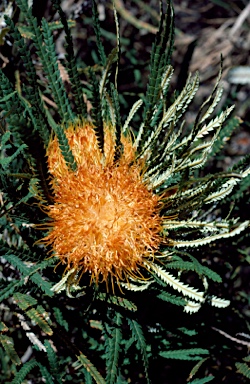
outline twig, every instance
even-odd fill
[[[230,31],[229,36],[232,37],[234,36],[237,31],[242,25],[247,17],[250,15],[250,3],[249,3],[240,14],[237,18],[233,26]]]
[[[236,338],[231,336],[225,332],[217,328],[213,327],[211,328],[213,329],[221,334],[226,337],[237,343],[244,345],[246,345],[249,349],[250,347],[250,342],[249,342],[242,340]]]
[[[126,10],[122,1],[123,0],[114,0],[114,4],[117,11],[121,16],[131,24],[137,28],[140,29],[144,29],[154,34],[156,34],[158,29],[147,23],[137,19],[129,12]]]

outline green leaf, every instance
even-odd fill
[[[114,162],[116,162],[120,157],[122,152],[121,133],[122,126],[120,113],[119,98],[118,93],[114,85],[112,83],[111,85],[112,101],[113,101],[115,116],[116,121],[115,122],[116,131],[115,134],[115,147]]]
[[[38,365],[37,361],[34,359],[32,359],[24,364],[22,368],[18,371],[15,377],[12,381],[11,384],[23,384],[25,378],[28,374],[34,367]]]
[[[93,123],[93,127],[96,135],[98,146],[102,153],[104,152],[104,126],[102,116],[102,103],[99,88],[99,83],[93,70],[90,67],[89,72],[91,87],[91,95],[90,99],[92,104],[91,114]]]
[[[231,118],[230,118],[226,125],[220,131],[216,141],[215,142],[211,151],[209,154],[209,157],[214,158],[214,157],[226,144],[230,138],[232,133],[240,124],[241,120],[237,117],[233,117]]]
[[[236,362],[235,365],[239,373],[240,373],[247,378],[250,379],[250,366],[246,363]]]
[[[10,282],[7,286],[1,289],[0,298],[0,302],[1,302],[6,299],[7,299],[17,290],[24,284],[24,279],[20,280],[14,280]]]
[[[188,384],[204,384],[211,381],[216,377],[213,376],[207,376],[209,377],[205,377],[200,379],[198,378],[190,382],[189,380]]]
[[[12,92],[5,96],[0,99],[0,104],[9,100],[13,98],[13,97],[17,92],[15,91],[13,92]]]
[[[65,122],[72,121],[74,118],[66,92],[63,85],[58,66],[57,61],[55,46],[53,40],[53,36],[48,23],[45,19],[42,19],[42,33],[44,40],[44,45],[41,44],[40,40],[42,39],[38,38],[37,43],[37,47],[39,50],[40,56],[44,66],[44,68],[47,73],[49,80],[49,86],[50,86],[62,120]]]
[[[37,270],[46,268],[50,263],[48,263],[48,261],[38,264],[33,267],[29,268],[21,261],[19,257],[13,254],[6,254],[8,255],[4,255],[5,259],[21,272],[24,277],[24,278],[29,279],[34,283],[45,293],[49,296],[53,296],[54,293],[51,290],[51,286],[53,285],[49,282],[43,279],[41,275],[37,272],[36,273]]]
[[[101,41],[101,31],[99,19],[99,16],[96,3],[95,0],[93,0],[92,3],[93,5],[92,10],[92,14],[93,24],[95,32],[97,45],[98,51],[100,57],[101,63],[103,67],[106,65],[106,55],[104,49],[104,47]]]
[[[209,357],[205,357],[207,358],[204,358],[198,361],[192,369],[189,375],[188,381],[189,380],[196,374],[203,363],[208,360]],[[199,378],[198,380],[200,380]]]
[[[99,292],[96,297],[98,299],[103,301],[107,301],[108,303],[120,306],[131,311],[136,311],[137,309],[137,308],[134,303],[122,297],[110,295],[111,294],[107,294],[100,292]]]
[[[53,291],[51,291],[52,285],[53,284],[45,280],[44,279],[40,274],[36,272],[36,273],[30,275],[30,280],[36,284],[45,294],[51,297],[54,295]]]
[[[173,23],[173,9],[172,5],[169,0],[167,10],[165,15],[163,14],[162,3],[161,4],[161,17],[160,21],[159,30],[156,35],[151,54],[150,71],[149,79],[148,83],[145,103],[144,116],[144,124],[143,122],[144,130],[144,135],[142,135],[142,144],[145,142],[147,135],[150,130],[150,125],[152,117],[153,118],[155,106],[159,99],[162,91],[161,85],[162,77],[167,64],[168,64],[173,47],[174,26]],[[138,149],[141,149],[140,144]]]
[[[112,64],[116,62],[118,58],[118,48],[116,47],[114,48],[113,48],[107,59],[107,63],[104,69],[101,80],[100,81],[100,96],[101,100],[104,92],[104,89],[106,85],[107,79],[111,69]]]
[[[14,364],[18,365],[21,364],[21,361],[15,350],[14,345],[13,339],[10,337],[5,335],[1,335],[0,333],[0,341],[7,354]]]
[[[52,347],[50,342],[48,340],[44,340],[44,345],[46,349],[50,366],[52,376],[56,379],[59,384],[62,384],[62,378],[61,380],[62,373],[60,374],[59,366],[59,362],[56,354]]]
[[[79,363],[87,370],[94,379],[95,380],[97,384],[107,384],[104,379],[93,364],[90,361],[86,356],[81,353],[78,357],[77,355],[78,362],[73,365],[77,368],[79,365]]]
[[[164,291],[160,292],[162,293],[157,294],[157,298],[161,299],[162,300],[167,301],[175,305],[185,306],[186,305],[186,301],[183,298],[176,296]]]
[[[90,374],[85,368],[84,373],[85,384],[91,384],[93,383],[91,374]]]
[[[30,307],[37,304],[37,300],[31,296],[27,294],[23,294],[18,292],[13,295],[14,300],[15,300],[17,305],[23,310],[25,310]]]
[[[116,314],[115,325],[112,330],[111,335],[108,339],[107,363],[106,371],[107,370],[106,382],[110,384],[114,384],[116,381],[118,373],[118,363],[119,355],[121,351],[121,346],[120,346],[122,338],[122,335],[120,327],[122,322],[121,319],[121,315],[117,312]]]
[[[71,85],[71,90],[74,96],[75,101],[78,114],[82,116],[87,117],[87,108],[85,103],[83,99],[83,90],[81,84],[79,73],[76,62],[76,59],[74,53],[73,42],[72,37],[70,31],[70,26],[72,26],[67,19],[65,14],[62,9],[60,5],[60,1],[57,0],[53,0],[53,4],[59,13],[59,14],[65,33],[66,46],[65,44],[67,64],[66,63]],[[52,31],[51,24],[48,25]]]
[[[187,349],[173,350],[160,352],[160,355],[165,358],[171,359],[188,360],[200,360],[204,357],[199,356],[202,355],[209,355],[209,351],[206,349],[198,348],[195,348],[191,349]]]
[[[46,384],[55,384],[55,383],[52,376],[45,366],[44,366],[40,363],[38,362],[37,364],[43,377],[45,380]]]
[[[18,25],[17,27],[20,33],[24,38],[33,39],[35,35],[32,32],[32,28],[26,25]],[[61,29],[65,29],[65,27],[63,23],[57,20],[58,21],[53,22],[53,21],[48,23],[51,30],[51,31],[55,31]],[[67,24],[69,28],[75,27],[76,23],[75,20],[69,20],[68,19]]]
[[[8,327],[2,322],[0,322],[0,332],[4,332],[8,331]]]
[[[45,317],[47,317],[48,316],[46,312],[41,312],[41,306],[38,307],[40,308],[34,309],[36,308],[32,308],[25,312],[26,315],[32,319],[30,320],[32,320],[40,326],[40,327],[46,334],[51,335],[54,333],[45,319]]]
[[[21,144],[11,156],[1,156],[0,161],[0,166],[1,164],[3,168],[7,167],[17,156],[27,148],[27,145],[25,144]],[[5,148],[9,148],[9,145],[6,146],[6,142],[10,139],[11,133],[12,132],[6,131],[2,136],[2,138],[0,146],[2,149]]]
[[[145,370],[146,380],[147,378],[147,383],[151,383],[150,382],[148,374],[148,364],[147,347],[146,343],[141,326],[140,325],[136,320],[127,318],[128,323],[130,328],[132,332],[132,335],[136,344],[136,346],[141,353]]]
[[[66,332],[67,331],[69,330],[69,326],[68,323],[63,317],[62,311],[58,308],[57,307],[53,307],[54,315],[59,325],[60,325],[65,328]]]

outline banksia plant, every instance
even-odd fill
[[[107,57],[101,41],[101,33],[96,5],[93,0],[93,20],[99,57],[99,66],[86,67],[87,86],[83,88],[73,49],[70,24],[61,8],[59,0],[54,0],[53,5],[60,18],[60,23],[48,23],[44,18],[39,26],[26,0],[17,0],[16,4],[27,21],[27,25],[15,25],[9,17],[5,19],[25,69],[25,79],[18,77],[15,87],[1,71],[1,95],[0,104],[5,122],[1,142],[1,170],[2,190],[1,194],[2,224],[5,228],[1,241],[3,261],[12,272],[3,278],[1,300],[12,298],[6,305],[16,306],[19,324],[36,350],[46,352],[49,364],[40,363],[39,356],[33,357],[21,367],[12,383],[21,382],[35,367],[48,382],[64,382],[72,379],[72,375],[59,372],[57,360],[80,373],[73,380],[102,383],[126,383],[126,368],[118,364],[123,347],[126,352],[134,342],[141,352],[144,369],[144,381],[150,382],[148,371],[149,353],[141,326],[132,312],[136,310],[135,302],[142,293],[184,308],[185,312],[196,313],[205,302],[219,308],[226,308],[230,303],[228,299],[209,293],[209,281],[221,282],[220,276],[202,263],[202,249],[209,244],[214,245],[220,240],[239,236],[247,231],[250,223],[221,212],[220,205],[226,199],[236,200],[250,184],[248,158],[243,159],[228,171],[208,174],[204,169],[209,160],[216,155],[239,122],[238,118],[230,116],[234,107],[225,108],[217,116],[213,114],[223,94],[220,86],[221,70],[211,95],[202,104],[192,125],[186,126],[184,115],[199,86],[199,74],[190,75],[182,91],[170,98],[168,94],[173,69],[170,63],[173,48],[174,20],[172,3],[168,1],[166,14],[160,4],[161,16],[159,29],[152,49],[148,85],[144,96],[133,104],[127,117],[123,118],[121,112],[121,99],[118,92],[120,47],[118,18],[114,8],[114,20],[117,31],[117,45]],[[70,300],[77,300],[85,334],[89,324],[103,334],[99,348],[90,337],[88,341],[106,369],[106,380],[102,374],[103,368],[97,369],[77,345],[69,347],[78,360],[74,363],[66,354],[61,356],[52,336],[69,329],[67,308],[60,308],[57,297],[66,299],[70,309]],[[200,360],[210,352],[205,348],[194,347],[189,349],[163,351],[160,356],[188,360]],[[66,67],[58,64],[52,32],[56,28],[64,28],[66,41]],[[15,350],[12,337],[2,334],[1,342],[13,364],[22,364]],[[44,85],[38,80],[31,54],[26,45],[27,37],[31,40],[46,79]],[[187,276],[188,272],[195,272],[202,283],[191,285]],[[82,304],[87,296],[94,300],[94,313]],[[61,74],[67,70],[70,91],[64,87]],[[40,327],[40,336],[31,332],[31,320]],[[134,116],[141,117],[139,128],[133,125]],[[67,346],[73,342],[65,334],[62,339]],[[2,322],[2,333],[8,332],[8,327]],[[122,333],[130,329],[129,339]],[[42,341],[41,332],[50,338]],[[43,294],[47,302],[41,306]]]

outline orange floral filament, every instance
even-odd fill
[[[119,280],[127,280],[129,275],[141,277],[139,269],[144,263],[151,259],[157,251],[161,241],[162,219],[160,215],[159,197],[151,192],[144,183],[142,178],[143,164],[136,161],[131,139],[122,135],[123,152],[118,162],[114,162],[115,138],[111,127],[106,127],[104,153],[99,150],[94,130],[89,123],[79,123],[75,126],[70,126],[66,131],[68,141],[78,166],[77,171],[73,172],[68,168],[62,155],[56,138],[51,139],[47,152],[49,172],[52,176],[52,186],[54,193],[54,204],[49,206],[48,215],[52,220],[52,226],[48,234],[43,240],[46,245],[50,244],[55,254],[66,267],[67,271],[73,268],[77,272],[89,272],[94,281],[108,281],[110,277]]]

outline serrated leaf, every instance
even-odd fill
[[[54,381],[52,376],[45,366],[43,366],[39,361],[37,364],[44,379],[46,383],[47,384],[54,384]]]
[[[28,294],[16,293],[13,296],[14,300],[15,300],[17,305],[23,310],[25,310],[31,306],[35,305],[37,304],[37,300]]]
[[[21,361],[15,350],[14,345],[13,339],[10,337],[5,335],[1,335],[0,333],[0,341],[7,354],[11,360],[15,365],[17,365],[21,364]]]
[[[63,317],[62,311],[58,308],[57,307],[53,307],[54,315],[58,324],[65,328],[66,331],[70,330],[69,329],[69,325],[68,323]]]
[[[161,300],[170,302],[171,303],[176,305],[185,306],[186,302],[183,298],[173,295],[167,292],[162,291],[161,293],[157,294],[157,298],[161,299]]]
[[[184,308],[184,310],[185,312],[190,314],[195,313],[199,311],[201,307],[201,303],[199,303],[189,300],[186,304]]]
[[[127,289],[128,290],[130,290],[136,292],[143,291],[147,289],[148,289],[148,287],[154,282],[152,281],[148,281],[144,284],[138,285],[130,283],[131,282],[127,283],[120,283],[121,287],[123,287]]]
[[[209,355],[209,351],[206,349],[198,348],[194,348],[192,349],[182,349],[176,350],[164,351],[159,353],[162,357],[170,359],[190,360],[200,360],[204,358],[199,355]]]
[[[246,377],[250,379],[250,368],[248,364],[239,362],[236,362],[235,364],[238,371],[240,373]]]
[[[57,358],[57,356],[49,341],[50,340],[45,340],[44,343],[44,345],[46,349],[48,357],[48,359],[51,369],[52,376],[55,377],[58,383],[58,384],[62,384],[61,376],[59,369],[59,362]]]
[[[8,331],[8,327],[2,322],[0,322],[0,332],[4,332]]]
[[[196,136],[196,139],[198,139],[202,138],[209,133],[217,128],[221,127],[222,124],[232,111],[234,108],[234,106],[232,106],[228,108],[223,112],[212,120],[207,124],[200,129]]]
[[[232,237],[240,233],[246,229],[249,225],[249,221],[245,221],[236,227],[236,228],[231,231],[214,235],[194,240],[186,241],[172,241],[173,245],[176,247],[195,247],[207,244],[220,239]]]
[[[159,277],[166,283],[168,284],[179,292],[180,292],[185,296],[191,297],[191,298],[200,302],[204,302],[204,293],[200,292],[196,289],[191,287],[186,284],[185,284],[165,270],[161,267],[151,263],[150,265],[150,269],[154,271],[157,275]]]
[[[100,81],[100,88],[99,90],[101,99],[104,92],[104,90],[109,72],[113,63],[117,61],[118,57],[118,48],[116,47],[114,48],[113,48],[107,59],[106,66],[103,72],[102,77]]]
[[[215,296],[212,296],[211,301],[211,305],[219,308],[224,308],[230,305],[230,301],[228,300],[219,298]]]
[[[54,333],[45,319],[44,316],[47,314],[41,313],[37,310],[38,309],[32,308],[31,309],[25,312],[27,316],[31,318],[36,324],[40,326],[40,327],[46,334],[51,335]]]
[[[213,376],[207,376],[209,377],[199,378],[198,378],[188,383],[191,384],[203,384],[207,383],[211,381],[216,377]]]
[[[136,311],[137,308],[134,303],[122,297],[117,296],[109,295],[99,292],[96,297],[98,299],[103,301],[107,301],[108,303],[120,306],[125,308],[129,310]]]
[[[130,110],[130,111],[126,120],[123,126],[122,131],[125,132],[126,132],[128,127],[129,127],[129,124],[132,119],[134,115],[141,106],[143,103],[143,101],[139,99],[139,100],[135,102]]]
[[[34,282],[45,294],[51,297],[54,294],[52,290],[52,284],[49,282],[43,279],[43,278],[40,274],[36,272],[30,276],[30,280]]]
[[[106,382],[112,384],[114,384],[116,381],[118,373],[118,362],[119,356],[121,349],[121,345],[122,335],[120,327],[121,323],[121,315],[117,312],[116,314],[115,325],[108,340],[109,347],[107,355],[107,371]]]
[[[189,375],[188,380],[192,379],[193,377],[198,371],[202,364],[206,361],[207,361],[208,358],[208,357],[201,360],[197,363],[195,365],[192,369]]]
[[[104,379],[93,364],[90,361],[86,356],[81,353],[78,357],[77,355],[78,362],[74,364],[75,368],[79,367],[79,363],[88,371],[96,382],[98,384],[107,384]]]
[[[141,326],[140,325],[136,320],[127,318],[128,323],[130,328],[132,332],[132,337],[133,337],[137,347],[140,352],[141,352],[144,365],[147,382],[147,383],[151,382],[149,381],[148,370],[148,358],[146,348],[146,343]]]
[[[25,378],[32,369],[36,366],[37,366],[37,361],[34,359],[32,359],[24,364],[22,368],[16,373],[15,377],[12,381],[11,384],[23,384]]]

